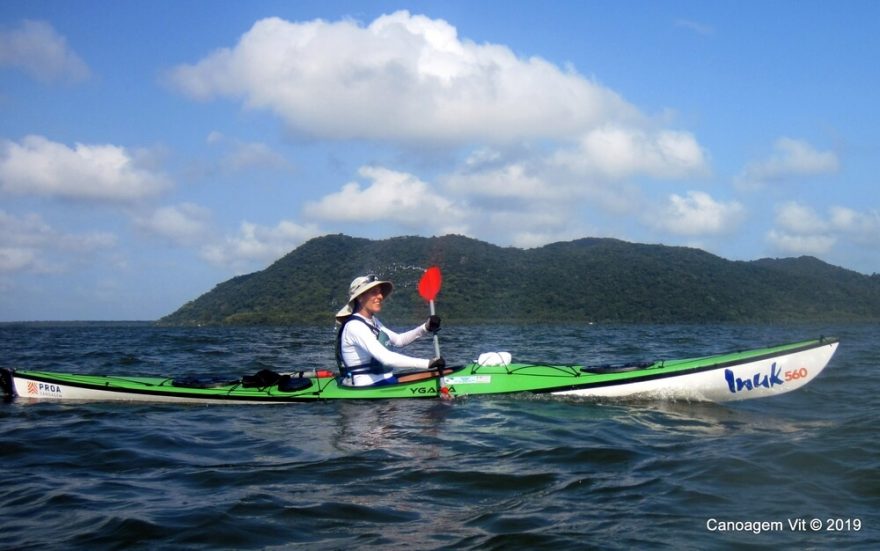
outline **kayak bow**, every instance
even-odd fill
[[[436,398],[441,387],[452,397],[525,393],[588,397],[683,400],[725,402],[782,394],[799,388],[815,378],[826,366],[838,347],[837,338],[820,338],[808,341],[697,358],[636,363],[619,366],[585,366],[570,364],[505,363],[486,365],[475,362],[455,368],[439,381],[432,377],[396,384],[365,387],[345,387],[332,372],[299,372],[261,383],[252,377],[216,378],[209,384],[188,378],[70,374],[29,370],[0,369],[0,385],[7,396],[43,400],[139,401],[189,403],[284,403],[344,399]]]

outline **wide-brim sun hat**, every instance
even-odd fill
[[[393,284],[389,281],[381,280],[375,275],[369,275],[356,278],[351,282],[349,290],[349,299],[346,305],[338,311],[335,317],[339,319],[351,316],[354,312],[354,304],[357,298],[374,287],[382,286],[382,295],[387,298],[393,290]]]

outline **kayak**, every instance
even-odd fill
[[[359,387],[345,386],[335,372],[320,370],[281,374],[269,371],[241,377],[171,377],[71,374],[29,370],[0,369],[0,380],[5,396],[31,400],[60,400],[254,404],[295,403],[343,399],[366,400],[378,399],[447,398],[487,395],[538,394],[575,397],[726,402],[777,395],[800,388],[818,376],[836,351],[839,339],[823,337],[801,342],[695,358],[592,366],[569,364],[512,363],[506,353],[483,354],[481,360],[448,369],[443,373],[424,371],[401,374],[399,383]]]

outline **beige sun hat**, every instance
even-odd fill
[[[393,284],[389,281],[380,280],[377,275],[368,275],[356,278],[351,282],[349,290],[349,299],[347,304],[337,312],[335,316],[337,320],[351,316],[354,312],[354,303],[358,297],[367,291],[377,286],[382,286],[382,295],[387,298],[393,290]]]

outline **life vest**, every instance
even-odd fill
[[[345,327],[351,321],[356,320],[361,322],[368,326],[373,334],[381,344],[385,345],[381,336],[381,332],[378,327],[359,316],[353,315],[345,319],[341,324],[338,330],[336,338],[336,358],[340,373],[343,378],[359,374],[380,374],[389,373],[393,371],[372,357],[368,363],[350,367],[345,365],[342,355],[342,334]]]

